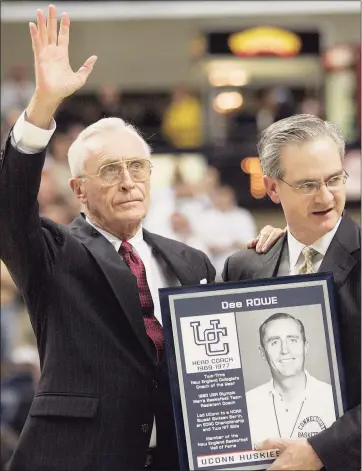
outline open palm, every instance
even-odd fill
[[[67,13],[63,13],[60,24],[59,35],[57,31],[57,19],[55,6],[50,5],[47,22],[43,10],[37,10],[37,25],[30,23],[30,31],[34,55],[36,82],[36,86],[37,92],[54,100],[62,100],[83,86],[92,70],[97,58],[95,55],[86,60],[82,67],[75,73],[70,66],[68,52],[69,40],[70,20]]]

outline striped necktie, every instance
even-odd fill
[[[161,357],[164,349],[164,340],[163,329],[161,325],[154,315],[154,306],[150,290],[147,281],[145,267],[140,257],[134,252],[131,244],[127,241],[123,241],[120,248],[120,253],[122,256],[124,261],[135,276],[137,280],[137,284],[139,293],[140,301],[143,312],[143,316],[146,332],[156,348],[158,361]]]

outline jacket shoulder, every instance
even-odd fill
[[[167,249],[177,252],[185,251],[193,255],[202,256],[203,252],[184,243],[179,241],[162,236],[158,234],[147,232],[147,238],[151,238],[156,244],[162,247],[167,247]]]
[[[223,277],[224,281],[235,281],[244,279],[248,279],[252,277],[258,265],[261,264],[261,255],[256,252],[255,249],[242,249],[237,252],[233,254],[226,260],[223,273]]]
[[[229,257],[229,263],[235,264],[253,262],[258,259],[260,255],[254,250],[256,249],[249,249],[245,248],[240,250]]]

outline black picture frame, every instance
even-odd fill
[[[240,353],[241,344],[237,332],[245,332],[241,328],[240,319],[248,314],[256,320],[256,313],[261,316],[281,310],[298,311],[298,318],[304,322],[307,318],[307,312],[313,323],[317,321],[317,315],[310,317],[312,310],[319,313],[319,333],[320,343],[314,347],[321,349],[316,358],[326,354],[336,420],[341,417],[346,409],[345,400],[345,383],[341,359],[340,344],[332,273],[319,273],[308,275],[290,276],[257,280],[207,284],[160,289],[159,292],[165,339],[165,344],[171,389],[181,471],[222,469],[263,470],[278,457],[274,450],[271,458],[265,455],[262,460],[252,458],[255,454],[249,429],[249,443],[239,436],[240,428],[250,424],[245,391],[245,378],[243,374],[243,360]],[[203,390],[195,396],[196,389],[192,385],[208,374],[216,381],[222,382],[215,399],[216,405],[209,410],[224,412],[222,419],[218,415],[218,425],[225,423],[234,424],[235,421],[225,421],[225,416],[230,417],[239,416],[231,413],[228,404],[225,408],[218,399],[228,381],[223,379],[228,370],[233,376],[241,380],[242,387],[238,391],[242,390],[244,394],[226,397],[238,397],[237,406],[232,405],[234,411],[240,410],[239,405],[244,404],[241,415],[244,421],[232,432],[210,430],[197,416],[201,409],[197,406],[201,394],[209,394],[210,389]],[[206,316],[213,317],[213,328],[216,332],[215,315],[224,322],[234,318],[237,331],[232,334],[233,327],[224,330],[219,339],[224,336],[228,339],[235,339],[226,343],[239,351],[240,366],[229,365],[217,376],[214,368],[194,371],[203,355],[194,357],[195,348],[204,348],[207,355],[211,353],[216,356],[226,354],[208,351],[212,342],[216,344],[216,335],[208,328],[208,339],[204,331],[204,344],[196,345],[196,322],[206,320]],[[231,451],[225,451],[226,441],[225,437],[232,435],[241,440]],[[266,299],[277,298],[277,304],[254,304],[258,300]],[[189,332],[184,339],[183,334],[193,328],[193,339],[190,343]],[[203,445],[207,454],[201,454],[199,445]],[[195,428],[203,429],[201,435]],[[205,461],[201,461],[203,456],[209,457]],[[218,441],[212,438],[216,436],[221,437]],[[208,433],[212,440],[206,440]],[[211,454],[210,446],[215,446]],[[311,330],[316,336],[314,326]],[[219,455],[223,458],[216,462]],[[182,330],[185,324],[188,330]],[[231,362],[236,357],[230,356]],[[213,400],[207,396],[206,401]],[[247,461],[240,462],[241,457]],[[205,438],[200,441],[196,437]],[[231,462],[226,461],[233,458]]]

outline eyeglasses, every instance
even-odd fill
[[[98,173],[95,175],[84,175],[81,177],[95,176],[99,177],[103,181],[108,184],[113,184],[119,181],[123,178],[124,170],[125,166],[131,177],[134,182],[141,182],[147,180],[151,173],[152,163],[147,159],[139,159],[137,160],[127,160],[120,162],[115,162],[104,165],[100,167]]]
[[[298,193],[304,195],[314,195],[318,193],[323,185],[325,185],[329,191],[333,192],[339,190],[346,182],[349,175],[344,169],[341,175],[334,176],[325,182],[316,182],[318,181],[305,182],[299,185],[292,185],[282,179],[279,179],[292,188]]]

